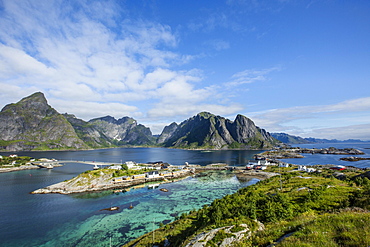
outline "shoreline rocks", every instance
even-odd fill
[[[370,158],[359,157],[351,156],[349,157],[340,158],[340,160],[348,161],[352,162],[364,160],[370,160]]]
[[[314,148],[302,148],[296,147],[298,148],[286,148],[278,150],[266,151],[260,154],[255,155],[256,160],[257,159],[280,159],[299,158],[303,158],[305,157],[301,154],[324,154],[345,155],[364,155],[364,152],[361,151],[357,149],[351,148],[338,149],[333,147],[327,148],[318,149]]]
[[[51,193],[68,194],[90,192],[94,192],[107,190],[114,189],[119,189],[126,188],[137,185],[148,183],[148,182],[165,181],[168,179],[175,179],[189,176],[192,172],[188,171],[180,174],[175,174],[170,177],[143,178],[139,179],[134,179],[125,181],[117,182],[113,182],[112,179],[111,174],[102,174],[98,177],[90,181],[84,181],[84,178],[74,178],[70,180],[51,185],[47,187],[35,190],[30,194],[47,194]]]
[[[25,170],[36,169],[40,169],[40,167],[35,165],[23,165],[25,166],[14,167],[4,168],[0,168],[0,173],[10,172],[17,171]]]

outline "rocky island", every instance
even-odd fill
[[[366,160],[370,160],[370,158],[363,157],[359,157],[351,156],[349,157],[344,157],[339,159],[341,160],[354,162],[357,161]]]
[[[299,158],[303,158],[305,157],[301,154],[324,154],[345,155],[362,155],[365,153],[357,149],[352,148],[348,148],[340,149],[332,147],[326,148],[317,149],[315,148],[302,148],[296,147],[292,148],[283,148],[275,150],[267,151],[264,152],[260,154],[255,155],[256,160],[257,159],[278,159]]]

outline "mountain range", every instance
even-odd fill
[[[19,102],[6,105],[0,112],[0,150],[11,151],[38,150],[69,150],[101,148],[124,146],[154,146],[190,149],[269,149],[281,142],[274,138],[266,131],[258,127],[248,118],[239,114],[234,121],[206,112],[202,112],[186,120],[179,124],[173,123],[165,127],[159,136],[154,136],[149,128],[137,123],[136,119],[125,117],[119,119],[109,116],[84,121],[71,114],[61,114],[49,105],[43,93],[38,92],[20,100]]]
[[[271,136],[280,141],[287,144],[305,144],[324,143],[354,143],[365,142],[357,139],[340,140],[334,139],[323,139],[308,137],[310,138],[304,138],[297,136],[291,135],[284,133],[271,133]]]

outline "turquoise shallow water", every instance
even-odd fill
[[[133,189],[125,193],[114,193],[110,191],[96,193],[69,195],[50,194],[44,195],[36,195],[28,194],[32,191],[73,177],[84,171],[92,169],[92,165],[69,163],[64,166],[55,168],[51,170],[46,169],[28,170],[9,173],[0,173],[0,247],[45,246],[75,246],[79,247],[94,246],[119,246],[133,239],[158,227],[162,223],[173,221],[175,217],[191,210],[200,208],[205,204],[209,204],[215,199],[234,192],[240,188],[258,181],[254,179],[248,183],[241,183],[231,174],[226,173],[220,174],[212,173],[205,177],[191,178],[168,184],[163,184],[154,190],[147,187]],[[118,148],[114,149],[79,151],[51,152],[38,152],[18,153],[18,155],[26,155],[37,158],[47,157],[63,160],[83,160],[117,162],[132,160],[137,162],[162,161],[175,165],[182,165],[186,162],[204,165],[212,163],[224,163],[243,166],[259,151],[239,150],[224,150],[208,152],[157,148]],[[309,155],[303,159],[291,159],[286,162],[301,164],[341,164],[340,156],[326,155]],[[334,144],[340,148],[349,147],[358,148],[366,153],[362,157],[370,157],[370,144],[366,143],[356,144]],[[360,167],[370,167],[369,161],[345,164]],[[112,212],[99,210],[112,206],[119,206],[120,210]],[[169,192],[161,192],[159,188],[167,188]],[[127,209],[132,204],[135,208]],[[322,144],[326,147],[332,144]],[[0,153],[2,156],[10,153]],[[322,146],[317,144],[313,147]]]
[[[132,189],[126,192],[113,193],[112,191],[71,195],[33,195],[41,205],[34,205],[35,214],[39,213],[36,221],[41,221],[39,217],[42,217],[43,224],[50,224],[49,228],[28,225],[26,229],[30,233],[28,237],[22,235],[18,238],[11,238],[1,242],[0,246],[111,246],[119,246],[150,231],[159,227],[160,223],[167,223],[174,220],[176,216],[194,209],[198,209],[216,199],[235,192],[240,188],[256,183],[257,179],[246,182],[239,182],[234,175],[229,172],[215,173],[213,172],[204,177],[191,177],[175,182],[157,185],[154,189],[148,186]],[[121,207],[117,212],[101,211],[101,209],[109,207],[112,205]],[[49,216],[56,222],[44,223]],[[169,192],[162,192],[160,188],[166,188]],[[26,224],[28,219],[18,219]],[[55,203],[51,206],[49,199]],[[132,209],[128,209],[130,205],[134,205]],[[42,196],[44,203],[39,200]],[[45,232],[37,232],[39,230]]]
[[[35,239],[26,245],[21,241],[12,241],[11,245],[22,246],[108,246],[112,243],[112,246],[119,246],[150,231],[159,227],[160,223],[167,223],[174,220],[176,216],[180,215],[193,209],[198,209],[216,199],[235,192],[240,188],[257,182],[259,180],[252,180],[247,183],[241,183],[230,173],[225,172],[221,173],[209,173],[207,177],[188,178],[176,182],[158,185],[160,186],[152,190],[147,186],[141,188],[133,189],[124,193],[118,193],[106,192],[71,196],[67,196],[71,200],[85,200],[86,207],[77,208],[79,216],[71,219],[67,222],[58,226],[39,239]],[[112,205],[119,206],[120,210],[112,212],[99,210],[108,207]],[[168,192],[161,191],[160,188],[167,188]],[[129,209],[130,204],[135,207]]]
[[[231,175],[223,175],[219,178],[214,174],[205,178],[189,178],[178,182],[162,185],[155,189],[139,188],[123,193],[116,194],[111,191],[96,193],[68,195],[51,194],[43,195],[34,195],[29,192],[72,178],[82,172],[93,169],[91,165],[76,163],[69,163],[61,167],[57,167],[51,170],[47,169],[27,170],[8,173],[0,173],[0,247],[28,246],[109,246],[111,241],[113,246],[118,246],[151,230],[158,227],[160,223],[166,223],[173,220],[181,213],[196,209],[240,188],[249,184],[239,182]],[[99,150],[50,152],[22,152],[17,155],[25,155],[37,158],[55,158],[59,160],[85,160],[118,163],[131,160],[138,162],[163,161],[175,165],[182,165],[186,162],[203,165],[222,162],[232,165],[243,165],[259,151],[238,150],[224,150],[208,152],[157,148],[118,148]],[[112,205],[119,206],[121,210],[112,212],[99,211]],[[170,192],[159,191],[161,187],[166,187]],[[134,208],[129,210],[131,202]],[[1,153],[1,155],[8,155],[11,153]]]

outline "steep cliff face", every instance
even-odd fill
[[[79,138],[85,142],[88,145],[93,148],[111,147],[115,146],[112,139],[106,136],[94,126],[92,124],[85,121],[81,119],[76,118],[74,115],[70,114],[63,114],[63,115],[73,127],[75,130]]]
[[[269,133],[262,129],[256,127],[253,121],[242,115],[238,115],[234,121],[229,120],[206,112],[202,112],[191,118],[183,122],[173,131],[172,135],[164,139],[163,144],[168,147],[191,148],[222,149],[262,149],[274,147],[272,146],[279,142],[271,137]]]
[[[154,144],[155,140],[150,129],[141,124],[137,124],[137,122],[135,119],[128,117],[124,117],[117,120],[110,116],[105,116],[107,117],[98,118],[90,120],[89,123],[106,136],[111,139],[116,141],[120,145],[126,145],[124,144],[133,145],[150,145]]]
[[[5,149],[10,151],[29,150],[60,149],[83,149],[89,147],[80,139],[79,139],[72,125],[66,120],[64,116],[60,114],[47,103],[47,101],[42,93],[38,92],[19,101],[18,103],[6,105],[0,113],[0,149]]]
[[[170,126],[165,126],[161,134],[158,138],[156,142],[158,143],[156,144],[162,144],[168,141],[168,140],[174,133],[178,127],[178,124],[174,122],[169,125]]]
[[[117,120],[113,117],[109,116],[93,119],[87,122],[69,114],[62,115],[50,106],[42,93],[38,92],[21,100],[17,103],[6,105],[0,113],[0,150],[17,151],[26,150],[81,149],[109,147],[124,145],[153,145],[158,144],[166,147],[210,149],[268,149],[278,142],[268,132],[255,126],[252,120],[240,115],[233,121],[205,112],[200,113],[178,125],[174,123],[164,128],[157,140],[152,134],[151,130],[130,117],[124,117]]]

